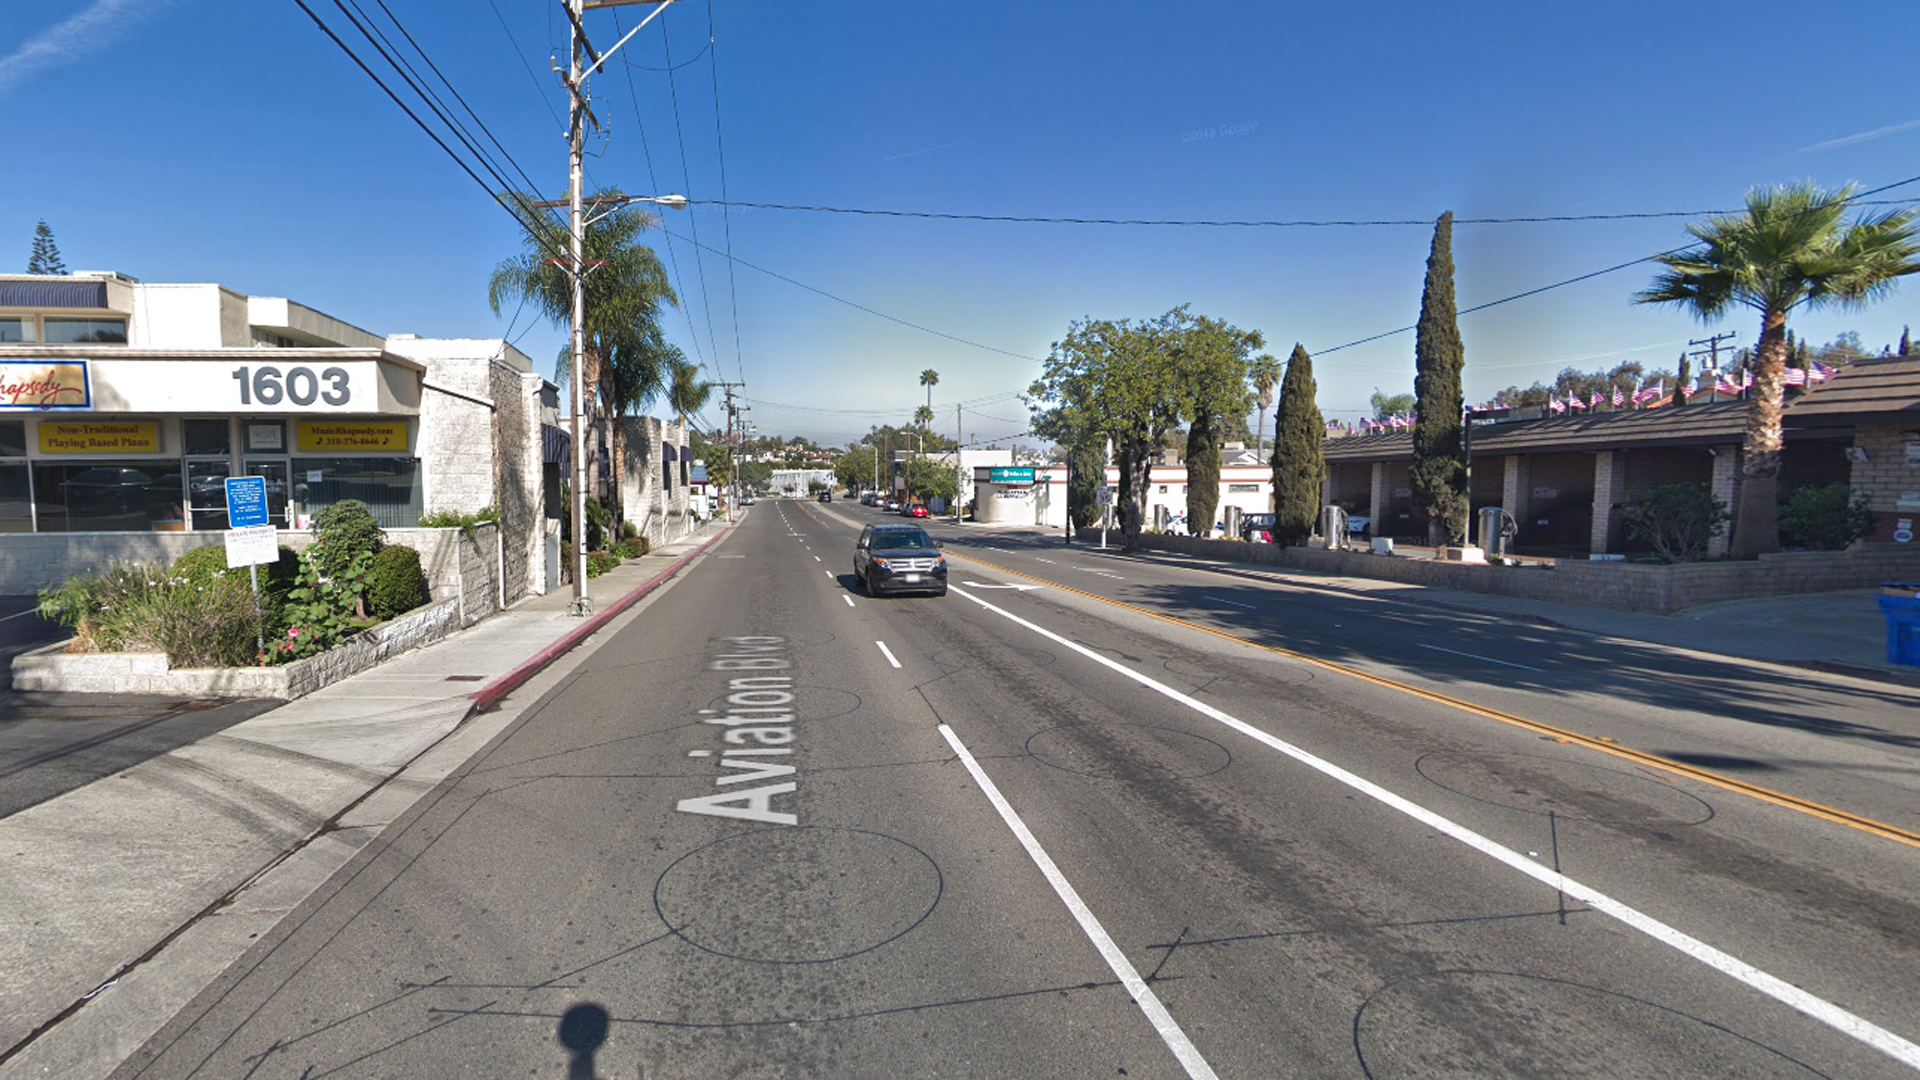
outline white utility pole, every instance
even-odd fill
[[[572,447],[574,477],[571,512],[573,539],[573,600],[569,613],[582,617],[592,612],[586,584],[587,539],[585,506],[587,481],[585,399],[583,363],[585,288],[584,234],[586,226],[582,202],[582,166],[587,77],[674,0],[560,0],[569,20],[569,66],[566,78],[569,95],[569,267],[572,306],[570,334]],[[585,36],[582,13],[589,8],[624,6],[639,3],[658,3],[658,7],[604,55],[595,54]],[[646,201],[684,208],[685,198],[671,196],[664,198],[636,198],[627,201]],[[583,71],[581,65],[582,51],[594,56],[594,63]]]

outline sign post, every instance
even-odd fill
[[[255,608],[257,648],[264,653],[264,633],[259,627],[260,600],[257,566],[262,563],[273,563],[278,561],[277,534],[270,521],[265,476],[226,477],[225,490],[230,529],[225,534],[226,561],[229,569],[244,565],[248,567]]]

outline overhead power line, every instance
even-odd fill
[[[1673,255],[1693,250],[1696,245],[1689,243],[1497,299],[1457,311],[1456,317],[1492,308]],[[1847,201],[1848,205],[1876,206],[1909,204],[1914,200],[1864,200],[1862,196],[1879,194],[1901,187],[1920,182],[1920,174],[1861,192]],[[1314,356],[1321,356],[1415,330],[1415,325],[1400,328],[1331,347],[1312,351]],[[1720,215],[1731,211],[1714,211]]]
[[[1237,228],[1432,227],[1434,218],[1385,219],[1147,219],[1004,215],[951,212],[838,207],[818,205],[689,199],[689,204],[768,210],[862,216],[1030,224]],[[1576,215],[1557,215],[1456,218],[1455,225],[1560,223],[1714,216],[1739,212],[1720,209],[1703,209]],[[1850,200],[1851,205],[1909,205],[1914,199],[1865,202]]]
[[[742,266],[827,298],[841,304],[903,326],[975,348],[1032,362],[1044,362],[1038,358],[984,344],[931,328],[866,306],[743,259],[738,258],[663,228],[662,231],[670,237],[723,257]]]

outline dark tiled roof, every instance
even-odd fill
[[[1860,359],[1841,369],[1833,379],[1793,403],[1786,412],[1786,423],[1796,425],[1844,420],[1885,418],[1892,420],[1920,419],[1920,356]]]
[[[1745,405],[1740,401],[1669,408],[1603,411],[1475,427],[1471,446],[1474,454],[1575,451],[1652,446],[1717,445],[1740,441],[1744,429]],[[1378,434],[1328,439],[1324,444],[1327,461],[1359,461],[1392,460],[1412,456],[1411,431]]]

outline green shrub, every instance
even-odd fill
[[[1626,523],[1630,535],[1649,544],[1664,561],[1674,562],[1703,557],[1708,541],[1723,531],[1731,517],[1725,503],[1713,496],[1707,484],[1677,483],[1651,488],[1643,492],[1638,502],[1627,510]]]
[[[470,534],[477,525],[488,522],[496,522],[501,518],[498,507],[490,505],[475,511],[466,512],[448,511],[438,511],[422,516],[419,520],[419,526],[425,528],[458,528]]]
[[[190,550],[174,561],[168,571],[171,576],[185,578],[196,584],[204,584],[224,577],[228,571],[224,543],[215,543]],[[239,573],[244,576],[246,571],[242,568]]]
[[[298,576],[281,611],[283,630],[277,631],[275,640],[268,645],[266,661],[278,663],[301,659],[332,647],[367,625],[362,590],[376,556],[364,550],[355,553],[351,562],[333,574],[322,574],[317,543],[301,555]]]
[[[602,549],[606,529],[613,521],[613,513],[595,498],[589,496],[585,501],[585,515],[587,530],[587,547],[590,552]]]
[[[609,552],[599,551],[590,551],[586,557],[586,564],[587,576],[591,579],[597,577],[620,565],[621,559],[616,555]]]
[[[255,662],[259,620],[247,579],[231,573],[220,576],[200,565],[209,559],[200,555],[187,569],[197,576],[173,573],[151,564],[115,564],[102,572],[77,575],[41,592],[40,614],[75,630],[75,651],[164,651],[174,667],[241,666]]]
[[[1794,490],[1780,511],[1780,527],[1784,540],[1791,546],[1821,550],[1841,550],[1871,534],[1877,522],[1868,493],[1857,492],[1844,482],[1828,485],[1804,485]]]
[[[370,557],[378,552],[385,543],[385,535],[366,504],[357,500],[343,500],[321,510],[314,518],[315,539],[309,551],[323,576],[335,576],[344,571],[363,552]]]
[[[645,537],[635,536],[616,544],[609,549],[610,553],[622,559],[640,558],[649,554],[651,545],[649,540]]]
[[[621,526],[620,533],[623,539],[628,540],[633,540],[639,537],[639,530],[637,524],[632,521],[622,521]]]
[[[398,544],[385,547],[375,557],[367,580],[366,595],[372,617],[381,620],[390,619],[427,603],[429,592],[418,550]]]

